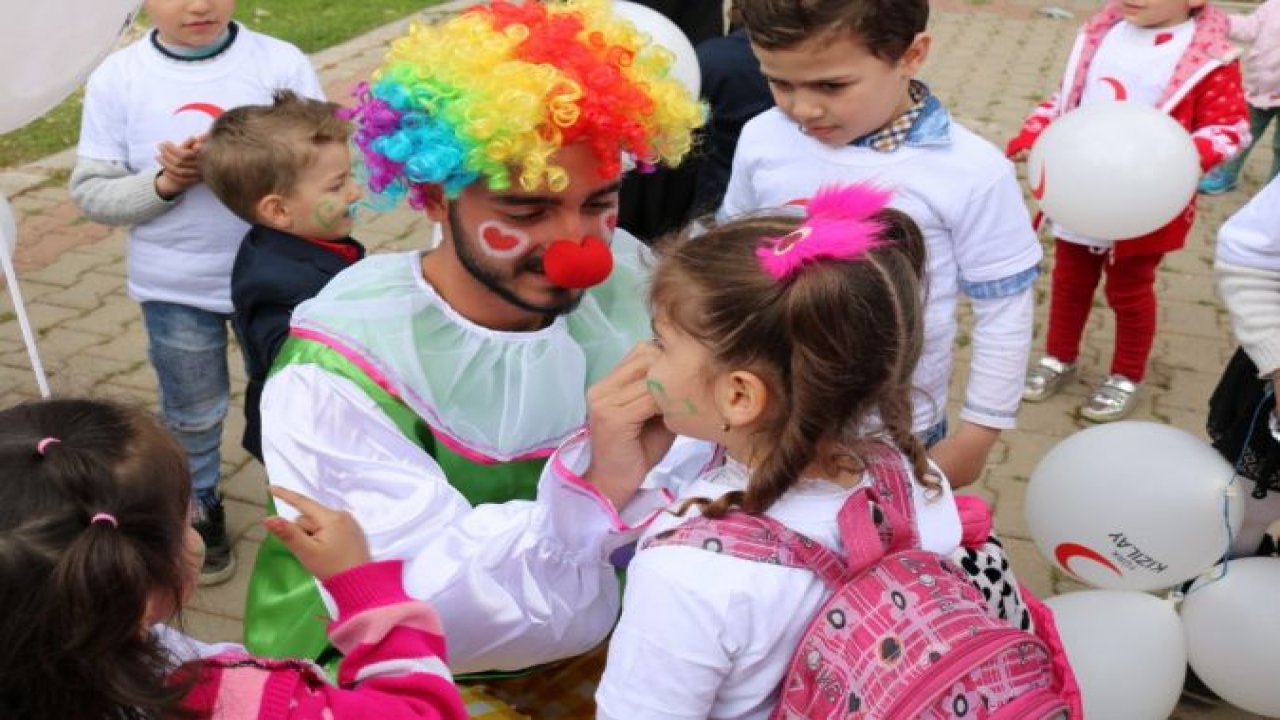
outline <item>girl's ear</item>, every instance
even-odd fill
[[[745,370],[735,370],[722,375],[718,381],[715,398],[720,414],[731,427],[745,427],[755,424],[764,416],[771,398],[767,386],[761,378],[753,372]]]

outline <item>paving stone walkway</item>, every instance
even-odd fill
[[[71,150],[22,167],[0,170],[0,190],[9,198],[17,215],[20,241],[14,258],[55,394],[90,394],[155,406],[155,382],[146,354],[139,307],[125,295],[124,231],[86,221],[68,198],[65,181],[75,155]],[[963,123],[1000,145],[1019,127],[1023,115],[1054,88],[1078,24],[1098,5],[1094,0],[936,0],[931,24],[936,40],[924,77]],[[1204,409],[1215,380],[1233,348],[1227,316],[1213,289],[1213,238],[1218,225],[1256,190],[1268,159],[1264,149],[1251,158],[1238,192],[1202,200],[1200,218],[1187,248],[1168,257],[1160,271],[1160,326],[1148,386],[1133,417],[1165,422],[1203,436]],[[1041,456],[1058,441],[1085,426],[1075,409],[1105,373],[1115,329],[1108,312],[1096,312],[1087,333],[1081,378],[1052,401],[1022,408],[1017,431],[1005,434],[975,492],[995,502],[997,529],[1006,541],[1017,573],[1037,594],[1052,595],[1081,587],[1049,566],[1032,544],[1022,510],[1028,478]],[[223,466],[230,524],[241,566],[231,583],[201,591],[184,617],[188,631],[206,640],[238,639],[249,566],[263,535],[265,472],[237,445],[243,425],[240,410],[244,380],[237,349],[230,352],[235,397],[225,432]],[[340,100],[379,63],[388,41],[403,31],[404,20],[312,56],[330,97]],[[0,403],[7,405],[38,396],[17,323],[7,300],[0,303]],[[354,233],[376,253],[423,247],[432,229],[423,215],[400,209],[361,218]],[[1208,709],[1183,703],[1175,718],[1254,718],[1231,708]],[[1048,277],[1040,283],[1036,351],[1042,347]],[[1042,13],[1049,6],[1074,13],[1074,19],[1054,19]],[[962,347],[957,378],[963,379],[967,353]]]

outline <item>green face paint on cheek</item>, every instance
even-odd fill
[[[695,416],[699,413],[692,400],[686,398],[680,401],[674,401],[668,395],[664,385],[657,381],[650,379],[646,381],[647,387],[657,402],[664,415],[671,416]]]
[[[337,228],[349,215],[349,209],[347,205],[332,197],[324,197],[314,207],[312,212],[313,220],[318,226],[327,231]]]

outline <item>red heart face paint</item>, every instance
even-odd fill
[[[478,234],[481,240],[481,249],[488,256],[498,258],[512,258],[523,254],[529,247],[532,241],[529,235],[520,229],[510,227],[497,220],[489,220],[478,226]]]

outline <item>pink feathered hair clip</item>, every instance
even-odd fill
[[[765,271],[777,280],[788,280],[805,265],[822,259],[855,260],[884,243],[882,236],[887,224],[874,216],[889,205],[893,193],[870,183],[822,187],[807,203],[807,219],[800,228],[780,238],[765,238],[766,244],[755,251]]]

